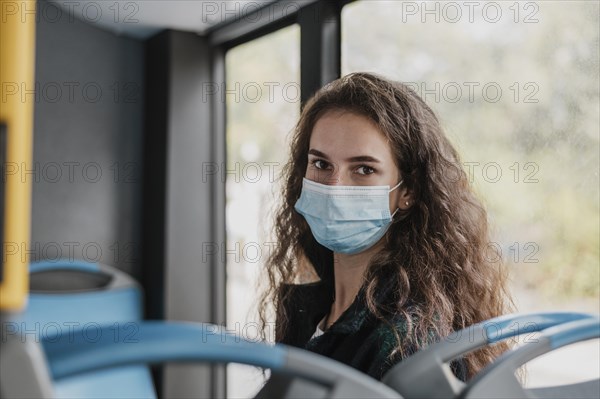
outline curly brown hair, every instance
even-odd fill
[[[386,233],[386,245],[372,258],[364,276],[364,289],[368,309],[384,322],[389,314],[404,316],[409,322],[407,334],[396,334],[397,346],[392,354],[404,357],[428,344],[430,336],[442,337],[471,325],[505,313],[513,307],[506,287],[507,273],[490,243],[486,211],[474,193],[461,166],[459,155],[445,135],[434,112],[415,92],[405,85],[368,73],[353,73],[326,85],[305,104],[291,140],[291,156],[283,171],[282,203],[275,215],[275,234],[278,244],[267,261],[268,286],[260,301],[260,321],[266,327],[270,305],[274,307],[276,317],[275,340],[281,340],[288,327],[288,317],[284,306],[286,290],[283,285],[304,282],[306,275],[318,275],[321,280],[333,280],[333,271],[310,262],[315,254],[331,252],[316,242],[305,219],[293,209],[300,195],[306,168],[311,132],[317,120],[327,111],[342,110],[359,114],[373,120],[389,141],[405,186],[412,194],[414,206],[399,213]],[[509,347],[504,343],[468,354],[464,359],[468,376],[472,376]],[[393,287],[393,302],[379,303],[376,294],[384,285],[389,288],[390,283]]]

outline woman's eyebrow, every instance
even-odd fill
[[[310,149],[308,152],[309,155],[313,155],[324,158],[325,159],[329,159],[327,155],[315,149]]]
[[[365,162],[380,163],[381,161],[375,157],[363,155],[364,156],[358,156],[352,157],[347,159],[348,162]]]
[[[374,157],[366,155],[360,155],[362,156],[357,156],[351,157],[346,160],[348,162],[365,162],[380,163],[382,162],[378,159]],[[327,155],[322,152],[315,149],[309,149],[308,154],[317,156],[325,159],[329,159]]]

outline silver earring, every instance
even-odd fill
[[[409,201],[406,201],[405,204],[407,207],[409,205]]]

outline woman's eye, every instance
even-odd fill
[[[375,171],[374,169],[368,166],[364,165],[357,167],[357,172],[362,175],[368,175],[374,173]]]
[[[329,165],[326,161],[318,159],[316,159],[311,161],[311,163],[318,169],[327,169]]]

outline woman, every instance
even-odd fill
[[[269,306],[274,305],[276,316],[276,341],[310,350],[348,364],[378,379],[395,364],[436,340],[460,329],[507,312],[505,276],[489,241],[486,212],[470,187],[456,151],[446,137],[434,113],[414,92],[404,85],[368,73],[354,73],[333,82],[325,87],[306,103],[292,139],[290,160],[284,170],[283,204],[276,214],[275,232],[279,244],[267,262],[269,288],[262,299],[261,320],[266,325]],[[456,375],[465,381],[507,348],[502,344],[472,353],[452,365]]]

